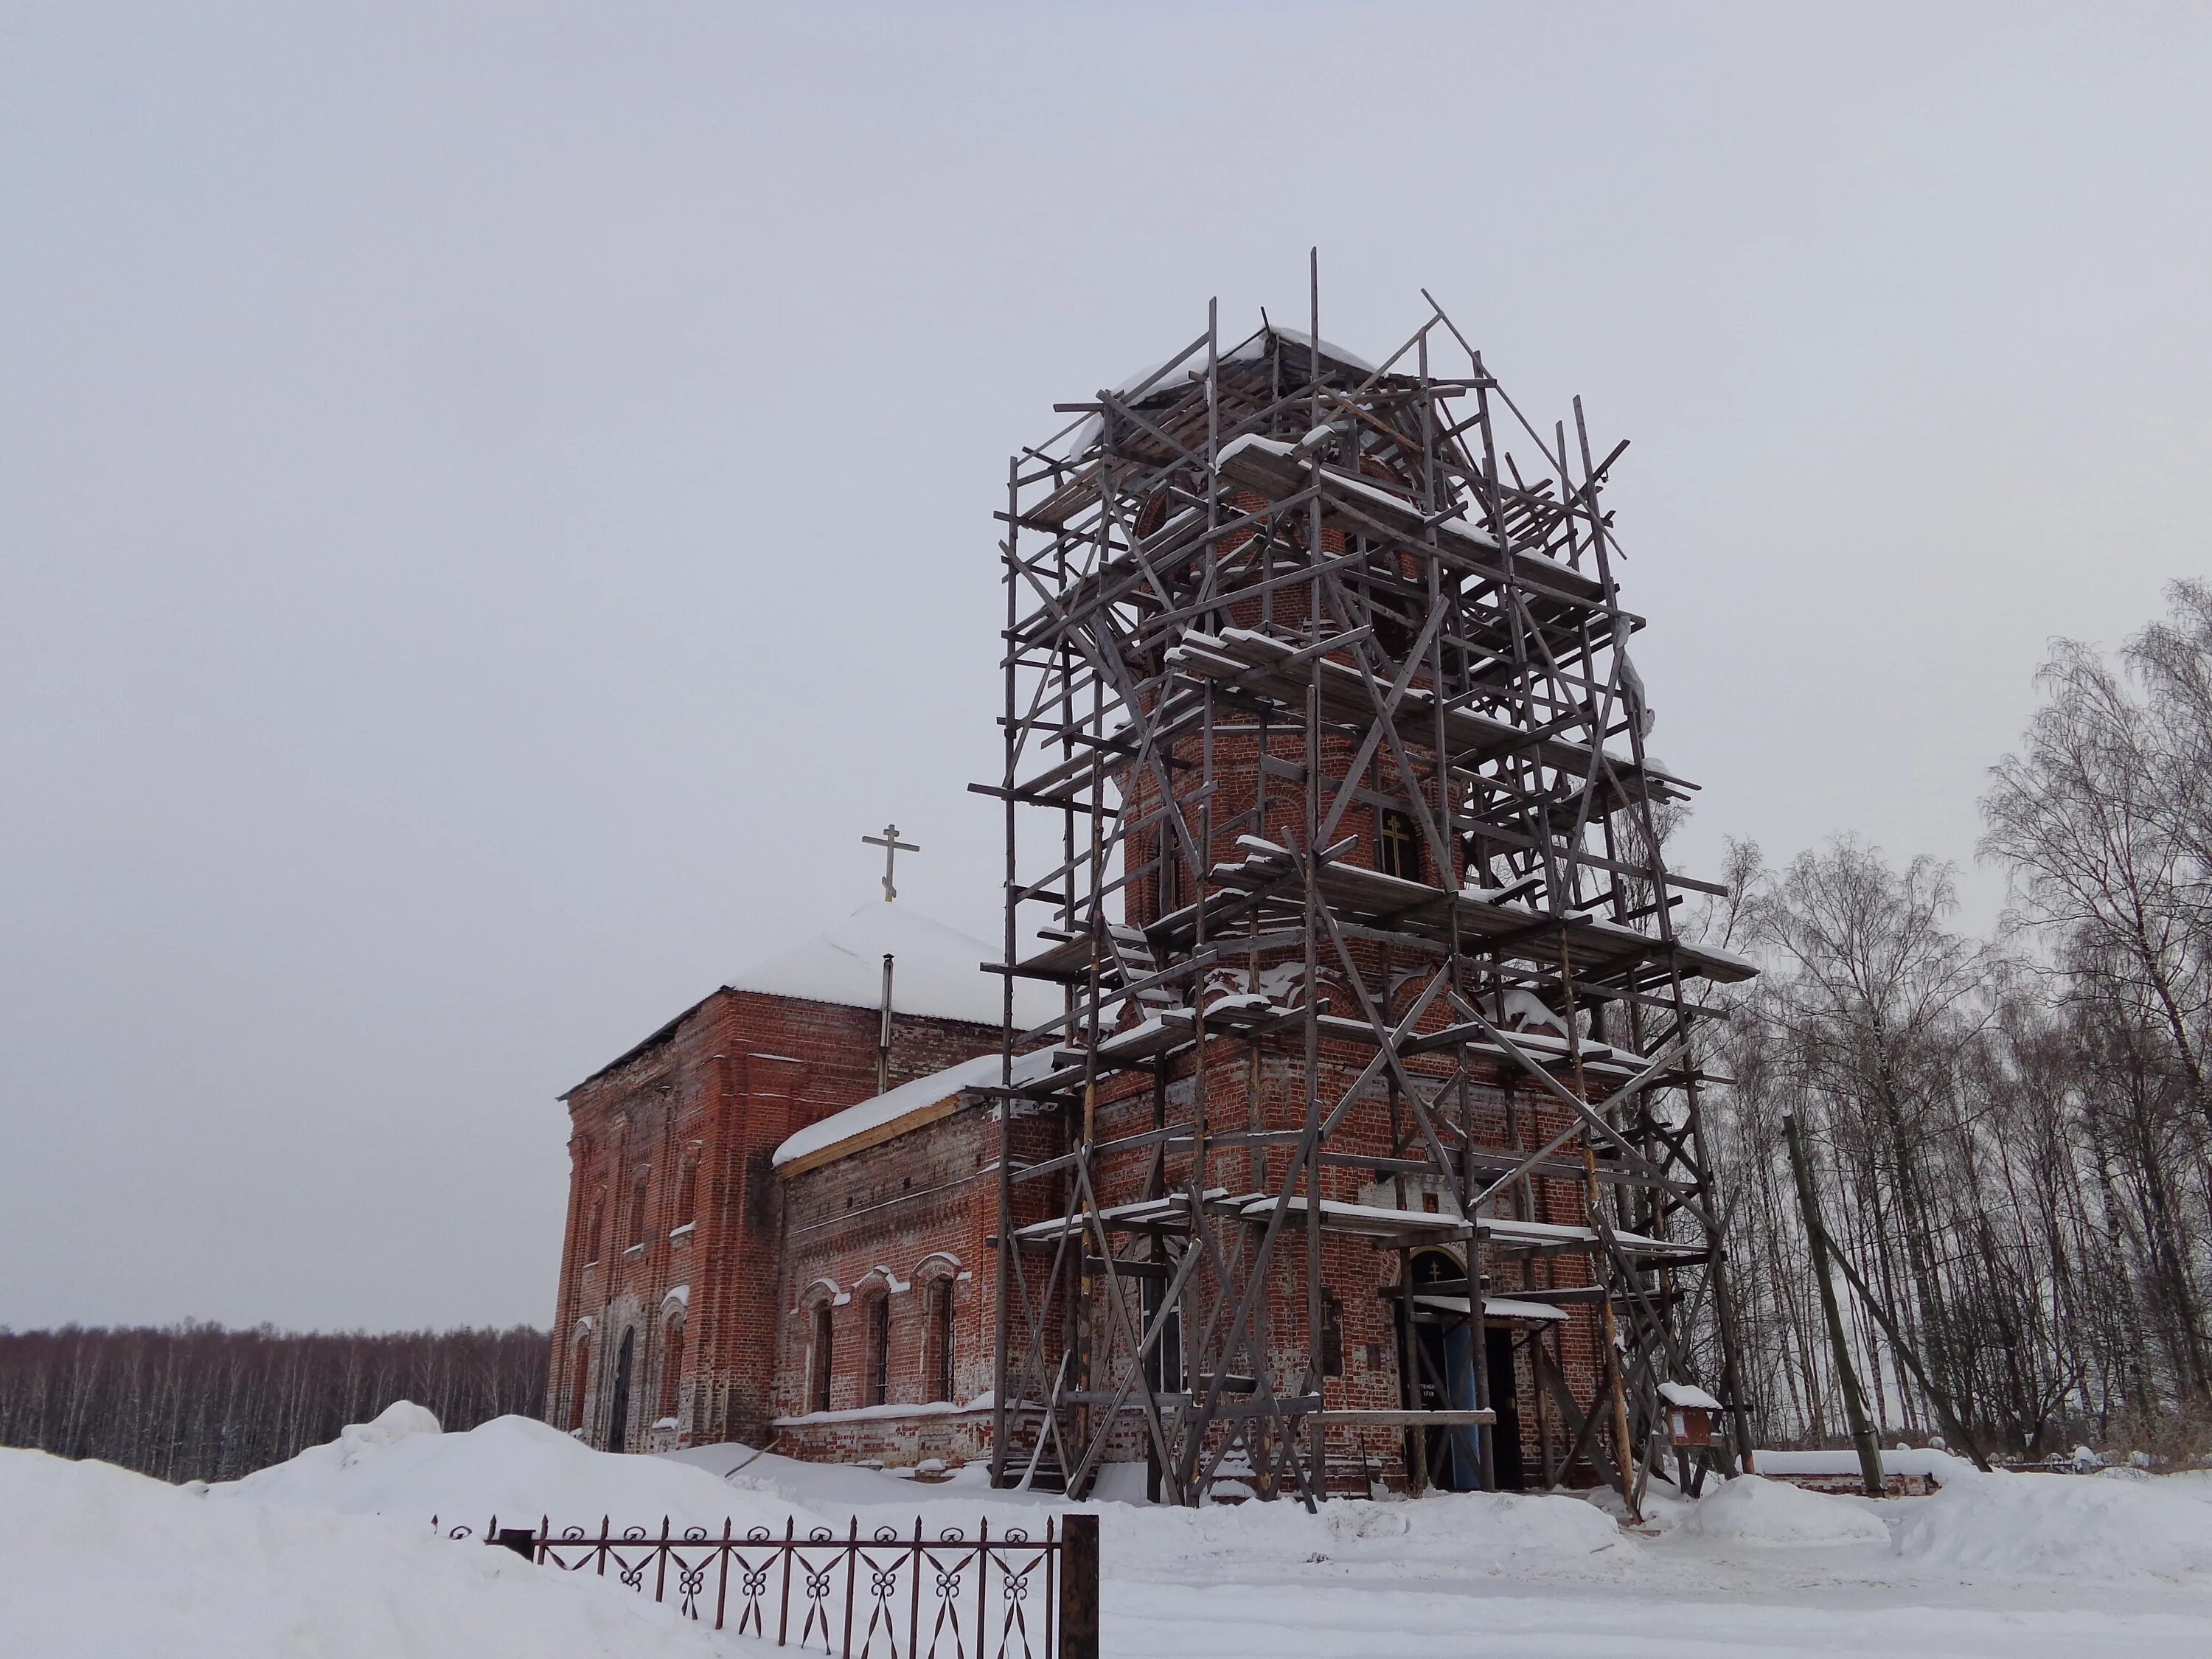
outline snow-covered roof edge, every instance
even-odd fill
[[[997,1029],[1002,1023],[1006,981],[981,965],[1001,956],[1003,951],[906,905],[872,901],[864,903],[819,933],[748,968],[730,979],[727,989],[872,1009],[880,1006],[883,956],[894,957],[892,1001],[895,1013],[959,1020]],[[1023,1030],[1042,1024],[1057,1011],[1058,999],[1047,988],[1019,980],[1015,984],[1015,1020]]]
[[[953,1100],[968,1090],[1000,1082],[1001,1054],[986,1054],[909,1082],[820,1120],[788,1137],[772,1154],[772,1166],[781,1169]],[[1014,1058],[1013,1073],[1016,1082],[1030,1080],[1050,1070],[1050,1047]]]

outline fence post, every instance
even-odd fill
[[[1096,1515],[1072,1513],[1061,1517],[1057,1659],[1099,1659],[1099,1520]]]

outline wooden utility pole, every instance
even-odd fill
[[[1885,1490],[1881,1455],[1847,1346],[1846,1335],[1831,1274],[1828,1242],[1808,1162],[1804,1153],[1799,1126],[1794,1114],[1785,1114],[1783,1121],[1820,1297],[1850,1432],[1857,1451],[1866,1496],[1879,1498]]]

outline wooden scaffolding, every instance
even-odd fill
[[[1722,891],[1664,867],[1664,816],[1691,788],[1647,755],[1648,705],[1625,647],[1641,621],[1620,605],[1618,543],[1600,491],[1626,444],[1595,460],[1582,416],[1537,434],[1440,307],[1377,367],[1321,341],[1317,280],[1308,325],[1224,340],[1217,319],[1159,370],[1074,404],[1060,433],[1012,459],[1003,521],[1005,771],[981,791],[1005,802],[1006,1032],[1001,1093],[994,1480],[1088,1490],[1103,1462],[1144,1458],[1164,1498],[1196,1504],[1231,1477],[1261,1497],[1370,1489],[1380,1445],[1405,1445],[1400,1476],[1418,1491],[1462,1447],[1492,1486],[1502,1456],[1485,1364],[1454,1392],[1411,1359],[1395,1400],[1349,1400],[1332,1342],[1345,1295],[1378,1296],[1343,1241],[1395,1258],[1395,1318],[1454,1321],[1485,1354],[1485,1319],[1500,1306],[1595,1327],[1595,1380],[1577,1391],[1541,1321],[1521,1328],[1519,1353],[1546,1420],[1537,1485],[1616,1483],[1633,1511],[1648,1480],[1732,1467],[1747,1437],[1719,1224],[1699,1117],[1698,984],[1747,978],[1748,963],[1677,938],[1672,912],[1683,890]],[[1668,1403],[1712,1395],[1723,1408],[1711,1449],[1686,1454]],[[1036,1030],[1013,1026],[1014,975],[1061,987],[1064,1013]],[[1576,1224],[1537,1220],[1533,1187],[1576,1194]],[[1467,1265],[1439,1277],[1437,1244]]]

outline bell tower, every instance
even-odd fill
[[[1618,1484],[1632,1510],[1664,1442],[1663,1383],[1716,1391],[1734,1428],[1699,1456],[1730,1470],[1748,1432],[1733,1364],[1733,1316],[1698,1112],[1696,981],[1746,979],[1749,964],[1677,938],[1670,910],[1684,890],[1719,891],[1665,867],[1666,815],[1691,791],[1644,750],[1650,717],[1626,647],[1643,622],[1620,604],[1618,538],[1600,492],[1626,445],[1595,461],[1577,402],[1573,428],[1530,428],[1449,319],[1437,308],[1380,364],[1279,325],[1226,339],[1215,321],[1165,366],[1066,408],[1077,419],[1012,464],[1001,551],[1006,587],[1003,775],[984,789],[1006,805],[1006,971],[1059,988],[1064,1012],[1044,1028],[1006,1030],[1006,1054],[1052,1042],[1050,1070],[1005,1085],[994,1475],[1006,1485],[1057,1477],[1079,1494],[1104,1461],[1144,1456],[1161,1496],[1189,1504],[1228,1482],[1264,1498],[1396,1486]]]

